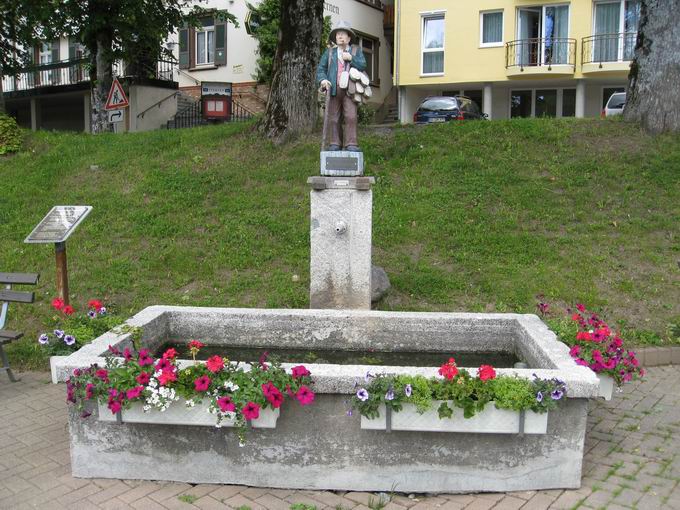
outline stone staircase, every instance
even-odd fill
[[[383,123],[388,124],[393,124],[398,122],[398,108],[396,104],[392,105],[390,105],[385,116],[383,120]]]
[[[166,129],[173,129],[198,126],[206,124],[206,121],[202,118],[200,106],[200,101],[194,97],[190,95],[180,91],[177,97],[177,113],[167,121]]]

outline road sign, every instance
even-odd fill
[[[93,208],[90,206],[55,206],[49,212],[34,229],[24,241],[26,243],[59,243],[63,242],[72,234],[75,229],[90,212]]]
[[[245,28],[248,35],[255,35],[259,29],[262,25],[261,17],[259,13],[255,11],[249,10],[246,15],[244,21]]]
[[[123,121],[124,119],[124,110],[109,110],[108,113],[108,122],[111,123],[118,123]]]
[[[115,110],[129,106],[128,100],[118,79],[115,77],[109,92],[105,107],[106,110]]]

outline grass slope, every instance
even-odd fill
[[[557,307],[580,301],[603,311],[608,320],[621,320],[638,342],[676,341],[668,325],[680,322],[680,136],[646,137],[636,126],[616,121],[527,119],[507,121],[455,123],[422,128],[408,127],[362,135],[369,174],[378,177],[374,192],[374,263],[384,266],[394,286],[380,308],[398,310],[492,311],[534,312],[538,293]],[[318,139],[313,137],[285,147],[275,147],[252,133],[249,126],[226,126],[95,137],[82,134],[37,133],[30,138],[26,152],[0,160],[0,271],[40,271],[42,276],[35,305],[13,306],[10,327],[27,331],[27,339],[9,347],[14,361],[30,367],[42,364],[35,341],[51,314],[49,303],[54,294],[54,258],[52,245],[24,245],[23,239],[54,204],[89,204],[95,209],[68,242],[72,302],[81,308],[89,297],[103,298],[125,317],[152,303],[257,307],[308,307],[309,205],[307,177],[318,172]]]

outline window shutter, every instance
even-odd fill
[[[60,42],[61,41],[57,40],[51,43],[51,52],[52,62],[58,62],[60,59],[60,55],[59,46]]]
[[[187,28],[183,28],[179,30],[179,69],[188,69],[190,66],[189,29]]]
[[[226,22],[216,19],[215,22],[215,52],[214,63],[218,66],[223,66],[227,64],[226,47],[226,43],[227,27]]]
[[[69,57],[68,55],[69,60],[72,60],[77,58],[77,53],[78,43],[74,39],[69,37]]]

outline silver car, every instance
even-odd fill
[[[602,112],[602,117],[609,117],[622,114],[626,101],[626,92],[619,92],[611,95],[604,108]]]

